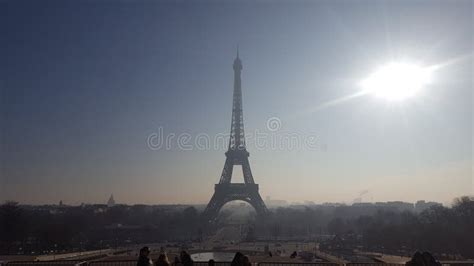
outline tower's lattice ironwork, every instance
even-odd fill
[[[215,185],[215,191],[203,214],[209,222],[216,219],[219,211],[224,204],[230,201],[237,200],[246,201],[254,207],[258,215],[265,215],[268,211],[258,191],[258,185],[254,181],[248,159],[249,153],[246,149],[245,141],[242,106],[242,99],[241,78],[242,64],[237,51],[237,56],[233,63],[234,75],[233,105],[232,110],[231,129],[228,150],[225,154],[226,158],[225,164],[220,179],[219,183]],[[244,183],[231,183],[232,174],[234,165],[241,165],[243,173]]]

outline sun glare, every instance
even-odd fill
[[[397,101],[398,100],[402,100],[413,96],[425,85],[429,82],[431,74],[430,69],[407,63],[391,63],[382,67],[377,70],[361,83],[364,92],[389,100]]]

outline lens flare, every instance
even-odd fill
[[[377,70],[366,79],[361,82],[361,85],[365,93],[368,93],[388,100],[392,100],[396,101],[405,99],[413,96],[431,80],[431,72],[430,68],[424,68],[413,64],[403,63],[390,63]]]

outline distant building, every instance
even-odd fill
[[[345,206],[345,204],[343,203],[337,203],[329,202],[325,202],[321,204],[321,206],[328,207],[334,207]]]
[[[267,196],[265,200],[265,204],[269,207],[283,207],[288,206],[288,202],[285,200],[275,200],[270,198],[270,196]]]
[[[436,206],[442,206],[442,204],[437,202],[427,202],[424,200],[420,200],[415,203],[415,211],[417,212],[421,212],[431,207]]]
[[[107,205],[109,208],[115,206],[115,204],[116,204],[112,193],[111,195],[107,202]]]
[[[373,203],[369,202],[356,202],[352,204],[352,206],[357,207],[374,207],[375,205]]]
[[[413,211],[414,209],[414,205],[411,203],[399,201],[389,201],[387,202],[376,202],[375,205],[379,207],[383,207],[399,209],[397,210],[401,211]]]

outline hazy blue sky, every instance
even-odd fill
[[[223,168],[225,146],[218,149],[183,151],[178,148],[153,150],[148,147],[147,138],[161,127],[165,135],[187,133],[193,137],[201,133],[211,136],[230,131],[233,74],[232,63],[238,43],[243,64],[242,82],[245,127],[248,134],[257,131],[283,135],[316,136],[316,149],[259,149],[253,145],[248,146],[253,174],[263,196],[292,201],[351,201],[365,190],[369,190],[363,200],[372,201],[429,199],[448,203],[454,197],[473,193],[473,115],[473,1],[262,1],[224,2],[94,1],[2,1],[0,2],[1,160],[0,200],[12,199],[25,203],[57,203],[104,202],[112,192],[119,203],[207,203]],[[378,67],[390,61],[400,59],[428,66],[445,64],[433,74],[432,82],[417,95],[402,102],[393,103],[367,95],[327,106],[328,102],[356,93],[360,90],[358,83]],[[270,117],[279,117],[282,127],[277,132],[269,132],[266,124]]]

